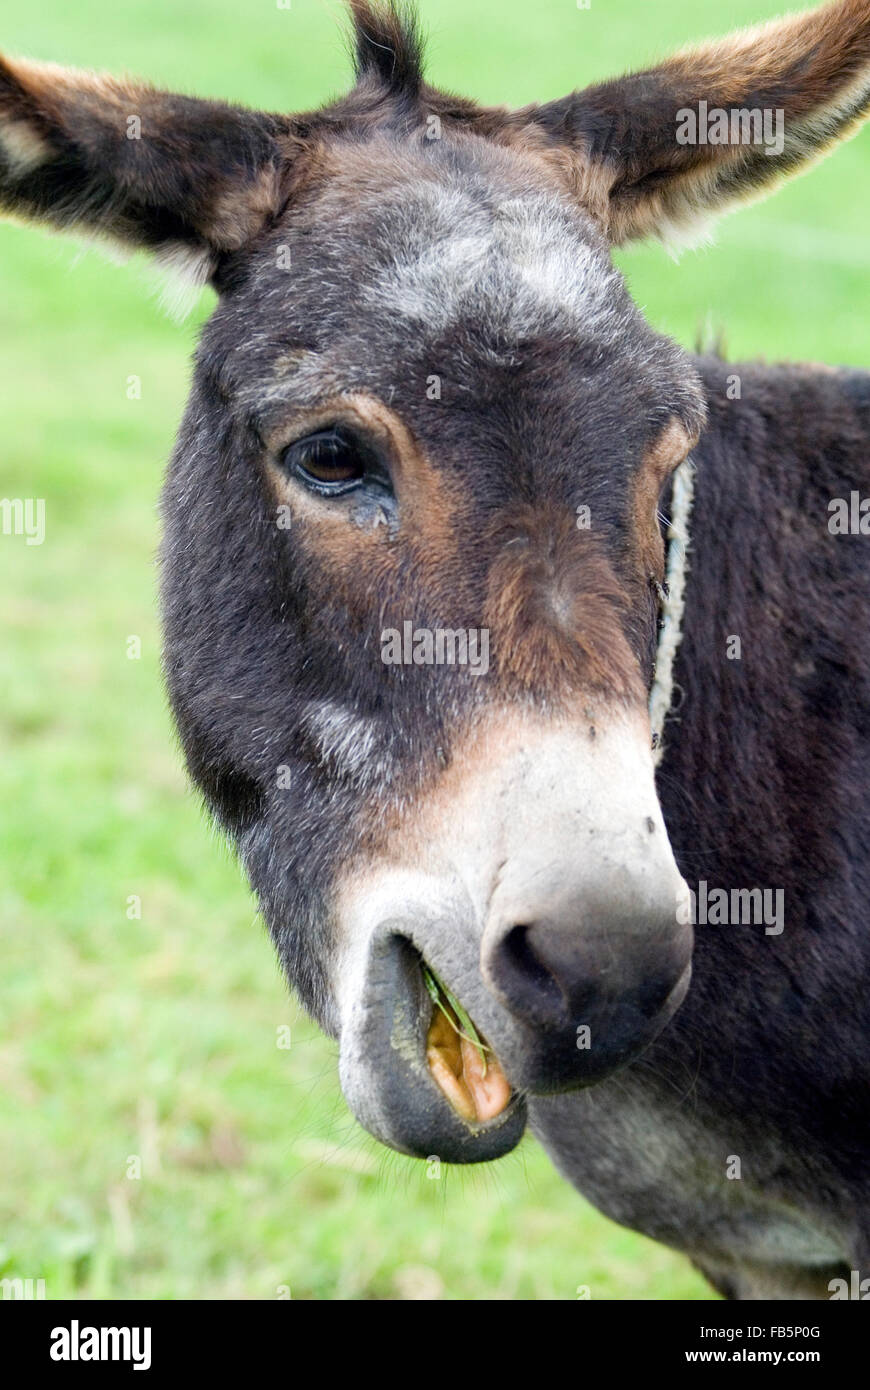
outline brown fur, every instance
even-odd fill
[[[489,539],[495,558],[491,566],[485,620],[492,633],[492,647],[501,679],[527,690],[545,690],[561,694],[574,688],[608,693],[618,699],[643,701],[644,690],[638,676],[636,659],[622,633],[622,621],[628,607],[627,596],[592,534],[578,532],[574,516],[569,511],[548,515],[541,507],[517,507],[511,515],[501,518]]]
[[[657,509],[667,479],[697,441],[697,436],[690,436],[682,422],[675,419],[669,422],[646,454],[632,484],[632,545],[643,573],[661,584],[664,579],[664,541],[658,521]]]

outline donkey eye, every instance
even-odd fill
[[[389,485],[388,475],[372,447],[344,428],[334,427],[307,436],[288,447],[283,453],[282,460],[284,468],[322,496],[336,496],[355,489],[370,481],[381,486]]]

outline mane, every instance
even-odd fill
[[[374,81],[384,90],[384,94],[395,97],[417,99],[423,82],[423,39],[417,11],[408,0],[348,0],[353,26],[353,51],[355,76],[358,84]]]

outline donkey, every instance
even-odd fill
[[[870,373],[798,366],[739,365],[690,355],[645,323],[608,252],[640,236],[673,240],[799,171],[854,131],[870,108],[870,2],[845,0],[680,54],[658,67],[522,110],[486,108],[426,84],[416,17],[395,5],[352,0],[356,81],[348,95],[308,115],[265,114],[24,60],[0,66],[0,200],[7,212],[149,250],[219,296],[198,348],[191,395],[165,485],[162,590],[167,685],[188,766],[210,809],[237,847],[290,982],[340,1050],[340,1083],[354,1115],[383,1143],[410,1154],[470,1164],[508,1153],[529,1125],[567,1178],[609,1216],[687,1253],[720,1292],[733,1297],[825,1297],[850,1270],[870,1271],[870,800],[870,573],[861,528],[833,526],[829,507],[869,482]],[[705,905],[746,893],[764,884],[784,911],[716,919]],[[728,660],[726,634],[742,635],[742,659]]]

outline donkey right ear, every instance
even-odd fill
[[[256,236],[283,205],[282,183],[294,141],[290,120],[219,103],[159,92],[149,87],[54,65],[0,59],[0,211],[93,235],[103,235],[134,248],[147,248],[184,265],[200,283],[210,278],[221,252],[238,250]]]
[[[858,129],[870,112],[870,0],[837,0],[818,9],[779,19],[722,40],[686,50],[655,68],[625,76],[519,114],[576,154],[576,177],[581,196],[614,244],[649,235],[677,241],[702,229],[706,222],[737,204],[765,195],[780,182],[800,172]]]

